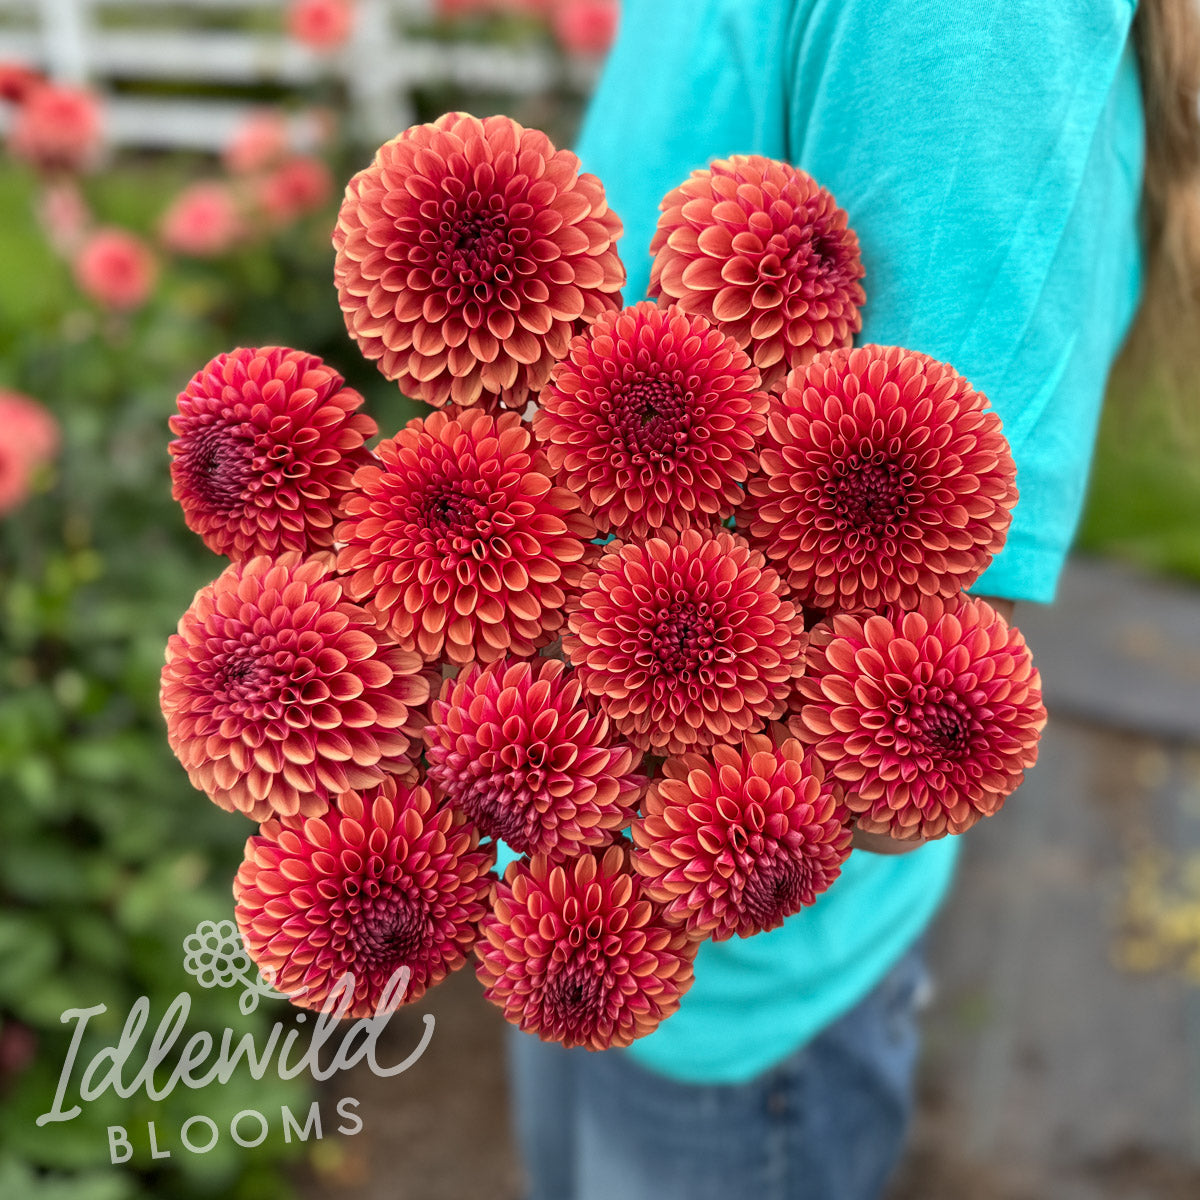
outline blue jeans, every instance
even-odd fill
[[[919,1039],[916,1014],[927,980],[920,948],[913,948],[858,1006],[780,1064],[744,1085],[696,1085],[679,1082],[643,1068],[625,1053],[569,1050],[512,1029],[509,1044],[516,1133],[530,1181],[529,1200],[837,1200],[877,1200],[902,1151],[912,1106],[912,1086]]]

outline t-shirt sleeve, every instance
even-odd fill
[[[1130,30],[1134,5],[1127,0],[1060,5],[1034,0],[963,3],[959,0],[916,0],[883,6],[870,0],[818,0],[797,6],[789,37],[787,136],[790,158],[833,192],[860,238],[867,275],[862,343],[898,344],[949,361],[991,400],[1001,417],[1017,463],[1020,496],[1007,544],[975,590],[1020,599],[1049,601],[1079,517],[1106,376],[1136,307],[1141,275],[1137,228],[1142,166],[1142,111]]]

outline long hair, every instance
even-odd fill
[[[1200,130],[1200,3],[1196,0],[1139,0],[1134,29],[1140,65],[1146,124],[1146,161],[1143,202],[1146,266],[1144,298],[1127,357],[1141,376],[1149,372],[1177,394],[1186,423],[1195,431],[1200,424]]]

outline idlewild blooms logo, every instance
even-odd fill
[[[400,1063],[382,1064],[377,1057],[378,1041],[393,1013],[404,1001],[412,972],[403,966],[391,974],[373,1016],[345,1022],[354,998],[355,978],[349,971],[334,982],[305,1043],[301,1026],[310,1014],[297,1012],[291,1029],[276,1021],[260,1045],[253,1034],[226,1027],[219,1035],[202,1030],[182,1039],[191,1011],[191,995],[183,990],[168,1005],[151,1032],[150,998],[143,996],[134,1001],[116,1043],[97,1051],[86,1064],[78,1061],[88,1023],[107,1012],[107,1005],[65,1010],[60,1020],[74,1027],[51,1107],[37,1118],[37,1125],[70,1121],[81,1114],[83,1105],[110,1091],[127,1100],[140,1094],[159,1102],[180,1086],[196,1090],[227,1083],[240,1068],[261,1081],[272,1069],[284,1081],[306,1073],[321,1082],[364,1062],[377,1077],[396,1076],[411,1067],[427,1049],[434,1029],[434,1016],[423,1015],[424,1030],[417,1046]],[[303,992],[276,992],[272,973],[253,966],[233,921],[203,921],[183,942],[184,968],[203,989],[240,987],[239,1008],[244,1015],[253,1012],[261,999],[293,999]],[[187,1152],[204,1155],[216,1145],[223,1133],[211,1116],[196,1112],[178,1130],[179,1145]],[[256,1109],[243,1109],[229,1121],[228,1136],[238,1145],[249,1149],[262,1144],[271,1133],[271,1118]],[[320,1101],[314,1101],[301,1119],[284,1105],[278,1118],[284,1140],[324,1136]],[[128,1162],[135,1150],[129,1127],[113,1125],[107,1127],[110,1162]],[[338,1132],[352,1136],[363,1129],[355,1096],[337,1100]],[[152,1159],[170,1158],[173,1153],[152,1121],[147,1121],[145,1136]]]

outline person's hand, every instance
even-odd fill
[[[855,829],[852,842],[853,849],[881,855],[900,855],[908,853],[926,844],[928,839],[901,840],[882,834],[870,833]],[[1011,622],[1015,605],[1013,601],[995,597],[983,597],[1006,621]]]

